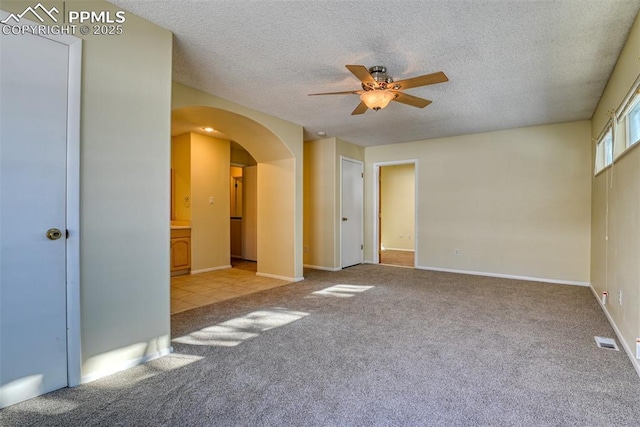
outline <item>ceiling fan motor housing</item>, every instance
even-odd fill
[[[369,68],[369,72],[376,83],[372,82],[364,83],[362,85],[364,90],[369,90],[380,89],[384,90],[388,88],[388,84],[393,82],[392,78],[386,74],[386,67],[382,66],[374,66]]]

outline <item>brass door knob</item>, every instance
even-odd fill
[[[52,229],[47,230],[46,235],[49,240],[57,240],[61,238],[62,237],[62,233],[59,229],[55,228],[50,228]]]
[[[342,217],[342,221],[346,221],[349,219],[346,217]]]

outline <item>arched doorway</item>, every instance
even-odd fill
[[[301,243],[301,198],[297,198],[301,190],[301,181],[296,166],[300,160],[278,134],[252,118],[225,109],[209,106],[186,106],[173,109],[172,114],[172,136],[187,135],[200,146],[206,132],[203,127],[211,126],[225,136],[227,141],[232,140],[244,147],[257,162],[257,197],[258,201],[257,224],[257,275],[294,281],[302,280]],[[224,254],[220,259],[230,260],[228,229],[213,238],[209,235],[209,243],[214,242]],[[187,203],[199,203],[206,202],[215,207],[216,196],[203,193]],[[225,188],[229,191],[228,181],[229,159],[227,159]],[[204,268],[225,267],[225,263],[218,262]],[[303,141],[300,133],[300,147]]]

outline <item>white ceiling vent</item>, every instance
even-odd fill
[[[619,351],[619,349],[615,340],[611,338],[609,338],[594,336],[595,340],[598,347],[612,350]]]

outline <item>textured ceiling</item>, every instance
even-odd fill
[[[317,138],[318,131],[365,146],[402,142],[541,124],[587,119],[592,116],[640,6],[640,0],[519,0],[357,1],[275,1],[271,0],[201,1],[192,0],[166,1],[112,0],[115,4],[174,32],[173,80],[305,127],[305,139]],[[430,86],[408,89],[407,93],[432,100],[433,104],[421,109],[393,102],[386,109],[357,116],[349,115],[359,102],[357,95],[308,97],[309,93],[360,89],[359,81],[345,68],[344,64],[384,65],[395,81],[442,70],[448,75],[450,82]]]

